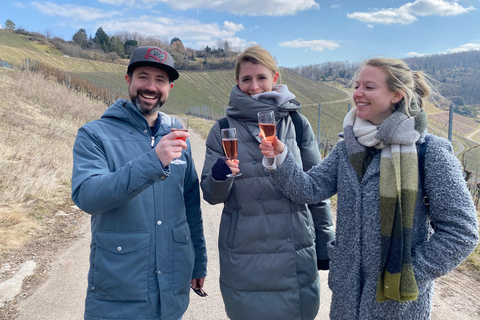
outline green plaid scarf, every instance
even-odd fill
[[[418,188],[418,162],[416,144],[421,132],[425,131],[427,124],[426,112],[415,104],[412,105],[408,116],[404,103],[388,118],[378,127],[368,121],[356,118],[356,107],[348,113],[344,121],[344,134],[346,146],[351,163],[361,181],[368,165],[365,159],[367,155],[366,147],[374,147],[381,150],[380,173],[380,218],[381,240],[381,260],[377,290],[377,302],[395,300],[401,302],[416,300],[418,296],[418,290],[412,265],[411,254],[412,228]]]

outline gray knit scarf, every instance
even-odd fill
[[[377,290],[377,302],[395,300],[401,302],[416,300],[418,296],[418,289],[413,271],[411,255],[412,228],[418,188],[418,163],[416,143],[421,133],[426,129],[427,119],[425,111],[413,103],[408,113],[404,103],[379,126],[374,125],[368,121],[357,118],[357,109],[353,108],[344,119],[344,134],[347,151],[352,165],[357,173],[360,182],[366,169],[365,158],[367,154],[366,147],[374,147],[381,150],[380,173],[380,217],[381,241],[381,262]]]

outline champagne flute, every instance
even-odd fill
[[[236,131],[236,128],[227,128],[221,130],[222,136],[222,142],[223,146],[227,159],[231,160],[235,160],[237,156],[238,152],[238,143]],[[242,175],[242,173],[238,172],[237,173],[233,173],[227,174],[227,177],[237,177]]]
[[[171,118],[171,130],[172,132],[177,131],[181,131],[188,132],[188,118],[185,117],[173,116]],[[186,162],[180,159],[175,159],[169,163],[173,164],[185,164]],[[176,138],[182,140],[186,141],[186,138]]]
[[[273,141],[273,137],[275,136],[276,129],[274,112],[272,111],[263,111],[257,113],[259,125],[261,131],[263,136],[267,141],[271,143]]]

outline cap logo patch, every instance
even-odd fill
[[[145,56],[145,60],[146,59],[150,57],[156,59],[158,63],[162,63],[166,60],[167,56],[167,53],[158,48],[149,48]]]

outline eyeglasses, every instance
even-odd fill
[[[201,288],[197,288],[191,287],[194,292],[201,297],[205,297],[209,295]]]

